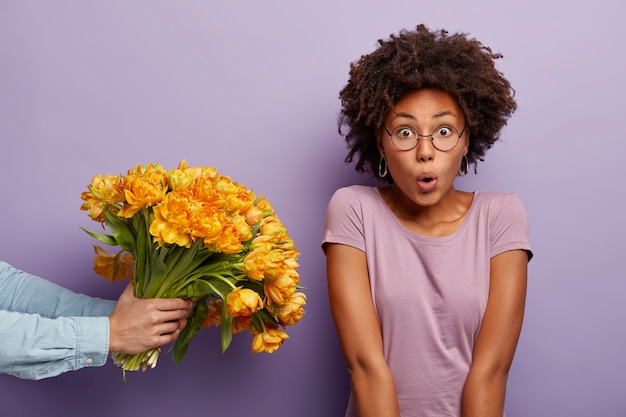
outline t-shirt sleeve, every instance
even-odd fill
[[[354,247],[365,252],[364,229],[362,207],[360,200],[354,191],[348,187],[344,187],[337,190],[331,198],[327,207],[325,227],[325,230],[322,242],[322,249],[325,249],[327,243],[338,243]]]
[[[492,219],[490,236],[491,242],[491,257],[512,250],[522,250],[527,251],[529,262],[533,255],[529,241],[529,226],[527,213],[525,208],[519,197],[515,194],[511,193],[505,195],[501,201],[495,215]]]

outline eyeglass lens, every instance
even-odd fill
[[[450,150],[456,146],[460,138],[460,135],[457,129],[452,126],[447,125],[443,125],[435,129],[431,135],[424,135],[418,134],[416,130],[408,126],[399,126],[394,129],[390,136],[395,146],[402,150],[409,150],[417,146],[418,141],[422,138],[430,137],[435,148],[442,151]]]

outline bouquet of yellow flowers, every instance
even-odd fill
[[[158,164],[139,165],[128,171],[127,175],[96,175],[81,196],[83,203],[80,210],[87,210],[89,217],[107,227],[110,234],[84,230],[103,244],[121,249],[114,255],[95,245],[94,271],[111,281],[129,279],[133,281],[135,296],[142,298],[184,298],[196,301],[196,305],[173,349],[173,359],[177,364],[184,358],[189,344],[202,327],[214,325],[221,328],[221,352],[227,349],[234,334],[247,329],[253,336],[252,352],[274,352],[288,337],[284,327],[294,325],[303,317],[306,295],[301,291],[297,260],[299,253],[287,231],[266,199],[207,166],[189,167],[183,159],[177,169],[167,170]],[[160,350],[156,348],[139,354],[112,353],[115,363],[125,371],[155,367]]]

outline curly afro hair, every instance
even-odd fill
[[[379,40],[377,49],[350,65],[349,81],[339,94],[342,106],[339,118],[339,133],[343,134],[342,126],[348,128],[345,138],[349,152],[345,160],[348,164],[357,156],[355,169],[359,172],[369,172],[378,178],[379,153],[376,142],[376,134],[380,129],[387,114],[400,99],[410,91],[426,88],[435,88],[446,92],[456,99],[465,114],[467,131],[471,137],[467,157],[470,164],[476,164],[499,138],[500,131],[517,107],[511,85],[495,67],[495,60],[503,57],[464,33],[449,34],[446,30],[432,31],[420,23],[414,31],[401,30],[396,36],[392,34],[388,40]],[[386,181],[393,182],[388,175]]]

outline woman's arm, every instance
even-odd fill
[[[326,249],[328,286],[331,310],[350,375],[353,391],[360,417],[400,417],[394,381],[383,355],[383,346],[381,332],[371,296],[365,253],[350,246],[328,243]]]
[[[521,330],[524,312],[527,283],[527,272],[528,256],[526,252],[521,250],[513,250],[497,255],[491,259],[490,287],[487,305],[480,329],[474,344],[472,363],[463,391],[462,404],[462,417],[503,417],[507,378]]]

